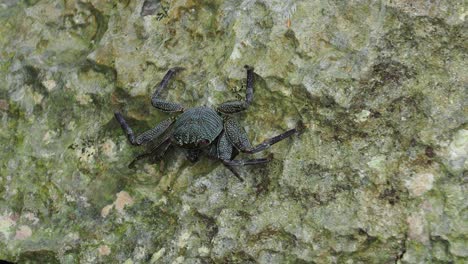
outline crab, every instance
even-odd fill
[[[249,154],[253,154],[265,150],[274,144],[299,132],[299,128],[294,128],[274,137],[270,138],[255,146],[251,144],[245,131],[231,115],[248,109],[253,99],[254,75],[254,68],[247,65],[245,67],[247,76],[245,101],[228,101],[221,104],[215,109],[205,106],[194,107],[186,109],[181,104],[160,99],[160,94],[168,85],[171,79],[185,68],[179,67],[172,68],[167,72],[151,97],[152,106],[161,111],[169,113],[179,113],[179,115],[171,117],[161,122],[151,129],[136,136],[119,111],[115,111],[115,117],[132,145],[141,146],[146,146],[147,152],[138,156],[129,164],[130,168],[134,166],[135,162],[144,158],[149,158],[154,162],[162,159],[167,150],[172,146],[183,149],[188,160],[194,163],[204,154],[210,158],[220,160],[240,181],[244,181],[235,168],[237,166],[261,164],[271,161],[272,156],[253,159],[234,159],[240,152]]]

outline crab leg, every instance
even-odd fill
[[[250,159],[231,160],[223,160],[223,164],[233,166],[237,166],[252,165],[261,164],[270,162],[272,158],[270,157],[266,157],[268,158]]]
[[[184,108],[183,106],[177,103],[167,101],[159,98],[161,91],[167,87],[169,82],[173,77],[177,73],[185,69],[181,67],[174,67],[169,70],[163,78],[163,79],[158,85],[155,91],[152,96],[151,101],[152,105],[156,108],[162,111],[167,112],[181,112],[185,109]]]
[[[235,169],[235,168],[230,165],[226,163],[224,163],[224,161],[228,161],[232,159],[236,156],[237,153],[233,153],[233,147],[231,143],[229,141],[225,132],[226,131],[222,131],[217,143],[216,150],[216,158],[220,159],[223,163],[225,167],[229,169],[233,174],[233,175],[239,179],[239,181],[243,182],[244,180]]]
[[[170,126],[174,121],[173,119],[167,119],[161,122],[153,128],[149,130],[144,132],[135,138],[135,136],[133,131],[127,123],[121,113],[117,111],[114,114],[123,131],[125,132],[129,141],[133,145],[141,145],[146,143],[162,135]]]
[[[232,172],[235,177],[239,179],[240,182],[244,182],[244,180],[235,169],[235,168],[228,164],[224,163],[224,162],[223,160],[223,165]]]
[[[127,166],[130,168],[134,168],[136,162],[139,160],[150,157],[153,157],[154,160],[156,160],[163,156],[171,144],[170,139],[171,138],[167,138],[154,148],[153,149],[153,150],[147,153],[144,153],[134,158],[134,160]]]
[[[268,148],[272,145],[284,139],[289,137],[298,132],[296,128],[294,128],[274,137],[267,139],[258,145],[253,148],[254,149],[247,150],[244,152],[251,154],[259,152]]]
[[[274,137],[268,139],[264,141],[258,145],[253,148],[244,130],[235,120],[231,118],[227,118],[225,121],[225,131],[227,134],[229,140],[238,150],[242,152],[251,154],[259,152],[268,148],[272,145],[293,135],[301,131],[297,128],[294,128]]]
[[[247,71],[247,75],[246,96],[246,100],[244,101],[229,101],[221,104],[217,109],[218,112],[229,114],[240,112],[247,109],[250,105],[253,99],[253,95],[254,73],[254,68],[250,66],[246,65],[244,67]]]

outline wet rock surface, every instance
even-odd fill
[[[32,261],[44,263],[436,263],[465,263],[468,257],[468,210],[467,171],[468,129],[466,122],[468,75],[466,5],[461,1],[383,1],[370,4],[362,1],[142,1],[54,1],[38,0],[0,3],[0,146],[0,259],[21,263]],[[134,170],[126,166],[143,150],[130,145],[113,116],[114,110],[120,109],[138,134],[170,116],[153,108],[149,100],[154,88],[170,67],[181,66],[186,68],[170,85],[164,96],[190,107],[205,105],[212,106],[245,96],[245,64],[254,66],[256,74],[254,100],[247,112],[236,115],[255,144],[293,127],[301,120],[307,127],[302,134],[278,143],[255,158],[274,153],[274,159],[269,165],[240,168],[246,182],[239,182],[221,163],[204,159],[193,165],[178,151],[171,151],[160,164],[139,162]]]

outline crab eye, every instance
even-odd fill
[[[201,139],[203,140],[199,140],[198,143],[199,146],[205,146],[209,144],[210,143],[209,140],[205,139]]]

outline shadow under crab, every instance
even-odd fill
[[[220,160],[239,180],[243,180],[233,166],[252,165],[270,162],[271,157],[252,159],[234,159],[239,152],[253,154],[268,148],[272,145],[299,132],[299,128],[291,129],[281,134],[266,140],[253,148],[244,130],[230,115],[246,110],[251,104],[253,97],[254,71],[252,67],[246,65],[247,79],[246,97],[245,101],[232,101],[224,102],[215,109],[204,106],[185,109],[181,104],[164,100],[158,95],[167,87],[169,82],[176,74],[185,68],[179,67],[170,69],[159,84],[152,96],[151,102],[154,107],[162,111],[170,113],[181,113],[177,116],[164,120],[151,129],[135,137],[134,133],[125,120],[120,112],[115,112],[115,117],[126,134],[128,139],[132,145],[145,145],[149,151],[136,157],[128,167],[132,167],[138,159],[149,158],[156,161],[162,158],[170,146],[175,146],[186,150],[186,158],[192,162],[197,162],[202,154],[211,158]]]

